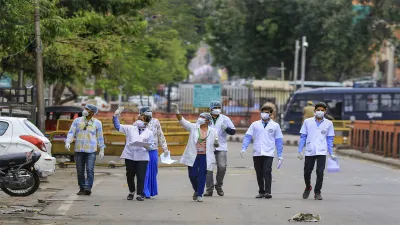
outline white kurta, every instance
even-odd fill
[[[126,136],[126,144],[122,153],[121,158],[123,159],[127,159],[137,161],[149,161],[149,154],[147,149],[143,147],[136,147],[129,144],[137,141],[150,143],[154,143],[154,139],[153,132],[151,131],[147,128],[144,129],[141,134],[139,134],[139,130],[137,126],[129,125],[120,125],[120,127],[119,131],[125,134]]]
[[[253,156],[267,156],[274,157],[276,148],[275,141],[276,139],[283,138],[283,135],[280,127],[277,123],[270,119],[265,129],[261,120],[253,122],[246,133],[246,135],[249,135],[253,137]]]
[[[216,148],[216,150],[221,151],[226,151],[228,150],[227,139],[228,134],[223,130],[222,131],[221,127],[224,123],[228,128],[235,129],[235,127],[230,118],[224,115],[220,114],[214,125],[213,120],[211,127],[212,127],[217,131],[219,138],[219,147]]]
[[[300,131],[301,134],[307,135],[305,156],[326,155],[328,154],[327,136],[335,136],[333,124],[330,120],[324,119],[318,127],[314,117],[305,120]]]
[[[179,162],[187,166],[193,166],[194,163],[197,156],[197,151],[196,144],[198,140],[199,136],[199,130],[200,126],[197,124],[188,122],[183,117],[180,123],[186,130],[190,132],[188,142],[184,152]],[[212,171],[215,164],[214,146],[214,142],[218,135],[215,129],[209,126],[207,134],[208,136],[206,143],[206,152],[207,166],[207,170]]]

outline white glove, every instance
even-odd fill
[[[168,157],[170,155],[170,151],[168,150],[164,152],[164,157]]]
[[[245,150],[241,150],[240,154],[243,159],[244,157]]]
[[[279,161],[278,159],[278,168],[279,170],[281,166],[284,159],[282,158],[284,157],[278,157]]]
[[[284,160],[283,157],[278,157],[278,160],[281,162]]]
[[[227,129],[227,125],[223,124],[221,126],[221,130],[224,131]]]
[[[101,148],[99,154],[100,160],[103,160],[104,156],[104,148]]]
[[[215,139],[214,144],[215,149],[216,148],[219,147],[219,143],[218,139]]]
[[[333,154],[329,156],[331,157],[331,159],[335,161],[337,160],[337,157]]]
[[[117,117],[119,117],[122,112],[124,111],[124,107],[120,107],[114,112],[114,116]]]
[[[69,151],[70,151],[70,143],[66,143],[65,145],[65,149]]]
[[[302,153],[298,153],[298,157],[301,161],[303,158],[303,157]]]
[[[179,110],[179,106],[175,103],[172,103],[173,108],[176,114],[180,114]]]

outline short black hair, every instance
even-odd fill
[[[273,112],[273,108],[269,106],[263,106],[261,109],[261,111],[267,110],[268,111],[271,113]]]
[[[322,107],[326,110],[327,109],[327,105],[323,102],[320,102],[315,105],[315,110],[320,107]]]

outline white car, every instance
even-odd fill
[[[40,177],[46,177],[55,173],[56,160],[57,159],[51,156],[51,150],[52,146],[50,142],[39,129],[26,118],[6,117],[0,117],[0,156],[5,155],[16,153],[27,152],[33,150],[37,151],[41,151],[41,156],[38,162],[36,162],[35,167],[40,173]]]

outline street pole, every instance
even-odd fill
[[[306,48],[308,44],[307,43],[306,38],[304,35],[302,38],[302,54],[301,71],[301,89],[303,89],[304,88],[305,76],[306,57]]]
[[[281,62],[281,78],[283,82],[284,80],[284,73],[285,67],[284,66],[284,62]]]
[[[35,74],[36,72],[36,86],[37,96],[36,94],[37,100],[37,123],[38,127],[41,131],[45,131],[45,126],[44,122],[45,117],[44,106],[44,93],[43,76],[43,72],[42,49],[41,43],[40,24],[40,0],[35,0],[34,19],[35,42],[35,46],[36,48],[35,53],[36,53],[35,57],[36,67]]]
[[[298,72],[298,64],[299,56],[300,44],[299,40],[296,40],[295,45],[295,54],[294,71],[294,76],[293,80],[295,84],[295,89],[297,89],[297,85],[296,82],[297,84]]]
[[[388,42],[387,49],[388,68],[387,71],[387,87],[389,88],[393,87],[393,83],[394,69],[394,59],[395,49],[392,43]]]

